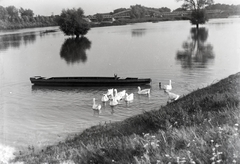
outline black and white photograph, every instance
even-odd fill
[[[240,0],[96,0],[0,0],[0,164],[240,164],[240,29]]]

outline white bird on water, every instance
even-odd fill
[[[109,105],[112,107],[118,105],[118,102],[116,98],[114,97],[112,97],[109,99],[110,101]]]
[[[120,91],[122,92],[117,92],[117,89],[114,89],[115,97],[117,101],[121,101],[119,100],[123,99],[124,95],[125,97],[126,91],[127,90]]]
[[[166,90],[170,91],[168,90],[172,90],[171,80],[169,80],[169,84],[168,85],[164,85],[163,89],[166,91]]]
[[[100,114],[101,110],[101,104],[96,104],[95,99],[94,97],[93,100],[93,104],[92,108],[95,112],[99,112]]]
[[[103,95],[101,99],[102,102],[107,102],[109,99],[107,95],[108,94],[103,94]]]
[[[177,100],[178,98],[179,100],[180,95],[173,93],[167,90],[166,91],[166,92],[168,95],[169,96],[168,101],[172,102]]]
[[[134,97],[134,94],[132,93],[128,95],[128,93],[126,93],[125,96],[125,101],[128,102],[133,101]]]
[[[150,92],[150,89],[145,89],[141,90],[140,86],[138,86],[138,94],[148,94],[149,96]]]
[[[107,94],[107,96],[113,96],[113,87],[112,89],[108,89]]]

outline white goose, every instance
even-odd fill
[[[112,97],[109,99],[110,101],[109,105],[112,107],[118,105],[118,102],[116,98],[114,97]]]
[[[107,94],[107,96],[113,96],[113,87],[112,89],[108,89]]]
[[[115,97],[117,101],[121,101],[119,100],[123,99],[124,95],[125,97],[126,91],[127,90],[120,91],[122,92],[117,92],[117,89],[114,89]]]
[[[150,89],[145,89],[141,90],[140,86],[138,86],[138,94],[148,94],[149,96],[150,92]]]
[[[168,85],[164,85],[163,89],[166,91],[167,90],[172,90],[171,80],[169,80],[169,84]]]
[[[132,93],[128,95],[126,92],[125,97],[125,101],[128,102],[133,101],[134,97],[134,94]]]
[[[107,95],[108,94],[103,94],[103,95],[101,99],[102,102],[107,102],[109,99]]]
[[[95,111],[100,113],[101,111],[101,104],[96,104],[95,99],[94,97],[93,99],[93,104],[92,109]]]
[[[166,92],[168,95],[169,96],[168,101],[172,102],[178,99],[179,99],[180,95],[173,93],[167,90],[166,91]]]

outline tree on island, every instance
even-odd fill
[[[62,12],[59,18],[58,25],[59,23],[60,28],[65,34],[66,35],[76,36],[76,38],[79,38],[80,34],[82,36],[87,34],[87,33],[90,29],[90,25],[84,18],[84,11],[80,8],[76,9],[74,8],[72,9],[62,10]]]
[[[205,24],[208,20],[208,19],[207,15],[205,11],[205,7],[214,3],[213,0],[176,0],[179,1],[184,1],[183,6],[182,4],[182,8],[189,10],[191,10],[192,11],[190,21],[193,25],[196,25],[196,27],[198,30],[199,24]]]

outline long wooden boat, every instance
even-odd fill
[[[151,79],[149,78],[132,78],[134,77],[121,78],[116,76],[112,77],[55,77],[47,78],[39,76],[35,76],[30,78],[31,83],[35,85],[44,86],[87,86],[123,86],[142,85],[148,85],[151,83]]]

